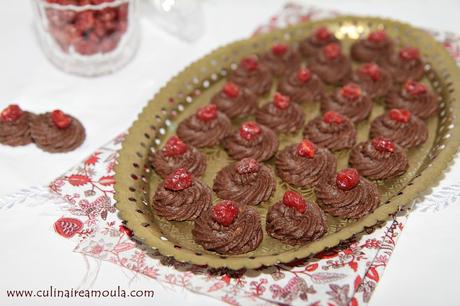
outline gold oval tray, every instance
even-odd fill
[[[334,246],[380,221],[386,220],[401,207],[410,203],[420,193],[437,181],[456,151],[460,141],[460,130],[455,121],[460,111],[460,73],[455,63],[442,46],[425,32],[402,23],[384,19],[346,16],[294,26],[247,40],[241,40],[218,49],[192,64],[167,83],[148,104],[131,127],[120,151],[116,171],[115,197],[121,218],[133,232],[136,238],[152,249],[157,249],[162,255],[173,256],[176,260],[214,267],[243,268],[255,268],[306,257],[323,249]],[[382,203],[372,214],[355,221],[328,216],[329,232],[322,238],[307,245],[294,247],[286,245],[270,237],[265,233],[263,242],[254,252],[235,256],[225,256],[205,250],[193,241],[191,233],[193,222],[169,222],[152,214],[148,203],[160,179],[151,168],[148,161],[150,155],[161,147],[164,140],[173,133],[178,122],[192,113],[199,107],[209,102],[210,97],[220,89],[226,76],[244,56],[268,50],[274,42],[284,41],[290,44],[297,42],[311,33],[315,27],[326,25],[342,42],[347,52],[352,41],[377,28],[384,28],[396,41],[398,45],[410,45],[419,47],[426,61],[426,75],[424,81],[442,97],[440,115],[427,121],[430,137],[425,145],[409,151],[410,168],[406,174],[396,179],[377,183],[382,196]],[[231,161],[222,149],[207,149],[208,169],[203,180],[210,185],[216,172]],[[371,119],[358,125],[358,142],[367,139],[370,120],[384,111],[383,105],[377,101],[374,105]],[[278,180],[277,191],[268,203],[257,206],[264,226],[266,209],[280,199],[285,189],[291,188]],[[301,138],[300,133],[293,137],[280,136],[280,148]],[[305,110],[307,115],[306,122],[318,114],[318,106],[307,105]],[[339,169],[346,166],[348,152],[337,153]],[[306,197],[314,201],[314,193],[310,190],[298,189]],[[259,103],[268,101],[268,96]]]

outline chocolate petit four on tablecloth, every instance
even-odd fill
[[[45,151],[53,153],[60,153],[72,151],[78,147],[84,142],[86,135],[84,127],[79,120],[70,115],[66,114],[59,110],[53,110],[55,111],[34,116],[31,121],[30,125],[32,138],[36,145]]]
[[[182,221],[193,220],[200,216],[203,212],[209,208],[211,204],[212,191],[209,187],[194,177],[185,168],[179,168],[168,175],[162,183],[158,186],[151,202],[151,207],[155,214],[171,221]]]
[[[331,95],[322,99],[321,110],[324,113],[330,111],[337,112],[349,118],[352,122],[356,123],[364,120],[368,118],[372,110],[372,101],[365,91],[363,91],[360,86],[354,83],[348,83],[348,84],[338,89]]]
[[[272,86],[273,82],[273,78],[272,74],[268,68],[260,62],[257,56],[249,56],[241,60],[239,66],[233,71],[231,73],[228,80],[240,86],[248,89],[257,96],[261,96],[267,94],[270,90]]]
[[[347,168],[337,173],[336,176],[316,186],[315,191],[318,203],[323,210],[333,216],[344,218],[360,218],[372,212],[378,207],[380,200],[378,190],[375,184],[360,176],[357,170],[352,168]]]
[[[324,93],[325,86],[321,79],[317,75],[313,73],[307,68],[300,67],[300,68],[292,70],[285,74],[278,84],[277,90],[282,94],[290,97],[292,102],[298,103],[311,102],[318,101]]]
[[[209,104],[209,105],[199,108],[197,112],[179,123],[176,132],[180,139],[186,143],[199,148],[216,146],[231,130],[231,121],[226,115],[218,110],[216,104]]]
[[[352,45],[350,53],[352,58],[357,61],[362,62],[379,62],[383,60],[388,58],[393,53],[394,45],[393,41],[387,34],[384,30],[377,30],[369,33],[366,38],[359,40]]]
[[[152,160],[152,164],[155,170],[161,177],[165,177],[178,168],[184,168],[195,176],[198,177],[204,174],[206,167],[206,156],[190,145],[185,144],[178,136],[171,136],[166,142],[163,148],[157,152],[153,154]]]
[[[386,138],[380,136],[358,144],[351,150],[349,160],[350,166],[354,168],[362,175],[372,180],[389,179],[399,176],[405,173],[409,166],[408,159],[404,150],[392,141]]]
[[[269,128],[253,121],[249,121],[242,124],[239,129],[234,130],[234,131],[222,140],[222,144],[230,157],[236,160],[240,160],[244,158],[253,158],[259,161],[264,161],[269,159],[274,156],[278,148],[278,140],[275,132]]]
[[[322,181],[333,175],[336,171],[336,158],[328,149],[317,146],[307,139],[303,139],[300,143],[290,145],[283,149],[276,157],[276,161],[275,162],[277,175],[286,183],[299,187],[314,187]]]
[[[406,109],[398,109],[394,108],[376,118],[375,118],[371,124],[370,130],[370,134],[372,138],[380,136],[390,139],[402,147],[407,149],[416,147],[426,142],[428,135],[428,129],[424,121],[419,118]]]
[[[290,98],[277,92],[273,97],[273,101],[264,105],[258,109],[255,115],[257,122],[270,128],[275,132],[286,133],[294,133],[300,130],[304,126],[305,115],[303,109],[296,103],[291,102]]]
[[[195,242],[207,250],[216,252],[225,255],[232,255],[243,254],[254,250],[261,244],[263,237],[263,233],[259,214],[254,207],[237,203],[229,200],[225,200],[217,203],[201,215],[195,222],[192,232]]]
[[[323,82],[333,85],[337,85],[345,83],[350,78],[352,70],[351,62],[349,58],[342,52],[341,46],[337,43],[331,43],[322,48],[320,52],[313,58],[309,64],[310,70],[316,74],[321,78]]]
[[[302,245],[320,238],[327,232],[327,224],[325,215],[315,202],[308,202],[299,194],[293,191],[285,192],[282,200],[270,207],[267,213],[266,224],[266,232],[272,237],[290,245]]]
[[[393,84],[393,80],[391,75],[386,71],[374,63],[364,63],[353,73],[352,77],[352,81],[359,85],[371,98],[380,98],[385,96],[389,93],[392,88]]]
[[[315,29],[312,35],[311,35],[299,43],[299,51],[302,56],[308,58],[316,56],[320,51],[323,47],[331,43],[340,43],[340,41],[336,38],[334,34],[325,27],[320,27]]]
[[[217,196],[222,199],[235,201],[242,204],[257,205],[269,199],[275,190],[276,184],[274,176],[271,170],[266,166],[258,162],[254,159],[246,158],[225,167],[218,172],[214,180],[213,189]]]
[[[30,127],[30,123],[32,119],[35,115],[29,112],[22,110],[19,106],[15,104],[11,104],[1,111],[0,116],[0,144],[11,146],[21,146],[29,144],[33,142],[31,135]]]
[[[227,82],[223,87],[221,91],[215,95],[211,100],[211,103],[217,106],[218,110],[222,112],[230,118],[230,119],[254,114],[257,109],[258,105],[258,97],[254,94],[248,89],[239,86],[231,82]]]
[[[401,49],[398,53],[391,55],[388,59],[381,62],[382,67],[388,71],[392,75],[395,82],[402,83],[409,79],[419,80],[423,78],[424,74],[424,63],[421,57],[419,49],[412,47],[406,47]]]
[[[351,148],[356,143],[356,131],[353,122],[345,116],[333,111],[329,111],[315,118],[306,124],[303,134],[308,139],[317,145],[328,149],[334,151]]]
[[[269,69],[272,74],[277,77],[281,76],[287,71],[295,69],[301,62],[301,58],[296,48],[287,45],[283,43],[275,43],[270,50],[261,56],[260,63]]]

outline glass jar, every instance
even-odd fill
[[[64,71],[75,74],[86,76],[95,76],[114,72],[128,63],[136,52],[139,41],[139,30],[137,14],[137,0],[33,0],[36,10],[36,29],[42,49],[51,62]]]

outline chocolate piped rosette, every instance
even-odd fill
[[[211,100],[211,103],[217,106],[218,110],[222,112],[230,118],[230,119],[249,115],[254,114],[257,109],[258,105],[258,97],[249,90],[243,87],[243,88],[231,82],[227,82],[223,87],[221,91],[214,96]]]
[[[393,85],[393,80],[391,75],[386,71],[374,63],[364,63],[353,73],[352,77],[352,81],[359,85],[371,98],[380,98],[386,96],[390,91]]]
[[[263,237],[263,233],[259,214],[254,207],[241,204],[232,201],[226,200],[218,203],[203,213],[195,222],[192,234],[195,242],[207,250],[216,252],[225,255],[232,255],[243,254],[254,250],[261,244]]]
[[[309,65],[310,69],[321,78],[324,82],[328,84],[335,85],[341,84],[345,82],[350,78],[352,69],[351,62],[349,58],[344,54],[342,52],[341,46],[337,43],[331,43],[322,48],[320,52],[312,59]]]
[[[26,145],[32,143],[32,139],[30,129],[30,121],[34,115],[28,112],[22,110],[19,106],[15,104],[11,104],[1,111],[0,116],[0,144],[11,146],[21,146]]]
[[[197,112],[179,123],[176,133],[184,142],[198,148],[209,147],[215,146],[231,131],[231,121],[226,115],[218,110],[216,104],[212,104],[199,108]]]
[[[282,94],[290,97],[292,102],[299,103],[319,101],[324,92],[325,88],[324,84],[320,78],[315,74],[311,72],[308,68],[301,67],[297,69],[287,72],[279,82],[277,90]]]
[[[72,151],[78,147],[84,142],[86,135],[84,127],[79,120],[70,115],[64,113],[60,110],[54,110],[54,111],[38,115],[33,117],[30,123],[31,134],[36,145],[45,151],[52,153],[60,153]]]
[[[439,108],[439,101],[438,96],[428,89],[428,88],[425,84],[417,82],[413,80],[407,80],[404,84],[401,90],[393,92],[386,98],[386,104],[388,108],[403,108],[409,110],[413,114],[422,119],[427,119],[436,114]]]
[[[399,83],[404,82],[409,79],[419,80],[423,78],[424,74],[424,63],[421,57],[419,49],[412,47],[406,47],[401,49],[398,53],[392,55],[386,60],[381,63],[383,67],[392,75],[394,80]]]
[[[356,131],[353,122],[345,116],[333,111],[329,111],[315,118],[306,124],[303,135],[317,145],[328,149],[334,151],[351,148],[356,143]]]
[[[381,136],[390,139],[402,147],[407,149],[419,146],[426,142],[428,135],[428,129],[424,121],[415,116],[407,109],[397,109],[395,108],[390,110],[386,113],[375,118],[371,124],[370,131],[371,138]]]
[[[213,190],[220,199],[231,200],[242,204],[257,205],[269,199],[275,190],[276,186],[275,179],[270,169],[256,160],[251,158],[246,158],[225,167],[218,172],[214,180]]]
[[[271,50],[262,55],[260,62],[269,69],[269,70],[273,75],[278,77],[283,75],[286,71],[291,70],[298,66],[301,62],[301,58],[296,48],[288,46],[287,44],[281,43],[277,43],[272,46]]]
[[[313,34],[308,37],[299,44],[299,51],[303,57],[308,58],[316,56],[322,48],[331,43],[340,43],[338,39],[334,35],[331,31],[325,27],[320,27],[314,30]]]
[[[151,206],[155,214],[171,221],[181,221],[194,220],[210,207],[212,195],[209,187],[194,177],[185,168],[179,168],[167,176],[163,182],[158,186],[151,202]]]
[[[366,38],[359,40],[352,45],[350,53],[352,58],[357,61],[362,62],[377,62],[387,58],[393,53],[394,45],[393,39],[390,38],[385,31],[381,30],[377,30],[369,33]]]
[[[304,126],[305,115],[303,109],[298,104],[291,102],[290,98],[277,92],[274,94],[273,101],[264,105],[258,109],[255,115],[256,121],[272,129],[273,131],[283,133],[294,133],[300,130]]]
[[[201,153],[194,147],[186,144],[177,136],[171,136],[166,142],[163,148],[154,154],[152,160],[152,164],[155,170],[161,177],[165,177],[178,168],[184,168],[195,176],[198,177],[204,174],[206,167],[206,156]]]
[[[278,140],[275,132],[269,128],[254,121],[249,121],[242,124],[239,129],[236,130],[222,140],[222,144],[230,157],[236,160],[240,160],[244,158],[253,158],[259,161],[264,161],[269,159],[274,156],[278,148]]]
[[[273,82],[273,78],[272,74],[269,69],[260,62],[257,56],[249,56],[241,60],[239,65],[236,70],[231,73],[228,80],[242,87],[248,88],[250,91],[258,96],[262,96],[269,92],[272,86]]]
[[[336,171],[336,158],[328,149],[317,146],[307,139],[303,139],[300,143],[287,146],[276,157],[276,161],[275,162],[277,175],[286,183],[299,187],[313,187],[320,183],[323,180],[333,175]]]
[[[327,232],[327,224],[325,215],[315,202],[308,202],[299,194],[293,191],[288,191],[284,193],[283,199],[272,206],[267,212],[266,225],[266,232],[272,237],[290,245],[302,245],[320,238]]]
[[[380,136],[358,144],[351,150],[349,161],[350,165],[357,170],[362,175],[370,179],[375,180],[389,179],[400,176],[406,172],[409,166],[408,159],[404,150],[392,141],[386,138]]]
[[[329,97],[323,98],[321,105],[321,111],[323,112],[334,111],[346,116],[353,122],[356,123],[364,120],[368,118],[372,110],[372,101],[365,91],[363,91],[360,86],[354,83],[348,83],[348,84],[338,89]]]
[[[375,210],[379,206],[380,198],[376,185],[364,178],[360,176],[357,170],[353,168],[347,168],[337,173],[336,176],[316,186],[315,191],[318,203],[323,210],[333,216],[350,219],[360,218],[367,215]]]

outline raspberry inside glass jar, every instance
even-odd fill
[[[34,0],[37,8],[37,30],[43,50],[51,61],[57,66],[67,72],[88,76],[94,76],[112,72],[127,64],[134,54],[138,44],[138,30],[136,14],[137,6],[137,0]]]

